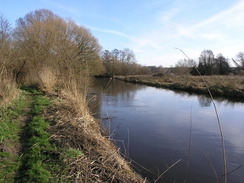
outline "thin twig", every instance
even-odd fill
[[[130,161],[134,163],[148,172],[153,175],[157,176],[159,175],[155,173],[146,168],[140,164],[136,162],[137,161],[130,159],[132,158],[127,157]],[[136,166],[132,164],[130,165],[134,166],[136,169]]]
[[[224,182],[227,183],[227,159],[226,155],[225,144],[223,132],[221,122],[219,118],[219,117],[216,105],[213,98],[212,94],[207,83],[204,78],[199,71],[195,65],[194,67],[199,75],[203,81],[206,87],[210,97],[213,104],[217,119],[220,133],[222,146],[223,157],[224,167],[224,180],[225,178]],[[183,50],[182,50],[178,48],[174,48],[177,49],[183,53],[187,58],[189,61],[190,59]]]
[[[215,175],[216,181],[217,183],[221,182],[219,180],[219,178],[213,164],[210,159],[206,152],[205,152],[199,147],[197,147],[204,155],[207,160],[208,160],[209,164],[213,171]]]
[[[177,161],[165,170],[154,182],[155,183],[168,171],[182,160],[180,159]]]
[[[129,136],[129,129],[127,128],[128,133],[128,137],[127,148],[127,155],[129,158],[129,139],[130,141]]]
[[[241,164],[241,165],[227,173],[227,175],[228,175],[235,172],[235,171],[239,169],[243,166],[244,166],[244,164]],[[223,176],[224,176],[226,175],[222,175],[220,179],[221,180]]]
[[[187,179],[188,171],[190,163],[189,164],[191,150],[192,138],[192,107],[191,105],[190,116],[190,127],[189,142],[188,149],[187,160],[186,169],[184,183],[185,183]]]
[[[113,78],[111,77],[105,88],[106,91],[108,89]]]

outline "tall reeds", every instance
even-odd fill
[[[18,88],[13,76],[7,71],[4,65],[1,65],[0,68],[0,105],[5,105],[9,103],[15,99],[18,96],[19,92]]]

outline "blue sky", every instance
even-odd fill
[[[163,67],[174,66],[177,61],[184,58],[184,54],[173,48],[177,47],[185,51],[192,59],[198,59],[201,52],[205,49],[211,49],[215,55],[221,53],[230,59],[235,57],[237,53],[244,50],[244,0],[115,0],[35,0],[1,0],[0,12],[7,18],[14,27],[17,19],[32,11],[43,8],[51,10],[56,14],[64,18],[71,18],[79,25],[89,28],[94,36],[98,39],[102,47],[107,50],[129,48],[133,50],[140,65],[162,65]]]

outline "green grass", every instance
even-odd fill
[[[64,183],[73,182],[66,176],[68,173],[64,159],[70,159],[85,155],[81,151],[76,149],[60,147],[59,145],[49,140],[51,135],[48,131],[50,124],[47,120],[44,119],[43,114],[44,110],[52,104],[51,100],[43,95],[44,94],[33,87],[21,87],[22,91],[18,100],[14,101],[11,105],[0,108],[0,168],[0,182],[6,182],[10,183],[17,182],[33,183],[36,182],[45,183],[49,182],[53,183],[60,182]],[[22,146],[22,151],[18,153],[11,152],[12,148],[14,150],[16,143]],[[22,121],[24,116],[28,116],[27,121]],[[3,146],[10,150],[11,151],[1,150]],[[25,110],[28,106],[29,110]]]
[[[83,156],[84,155],[82,151],[80,150],[75,149],[71,148],[69,148],[70,149],[66,149],[64,152],[64,156],[66,157],[73,158],[80,156]]]
[[[48,131],[50,123],[43,118],[43,113],[46,108],[51,105],[52,101],[49,98],[45,97],[43,93],[39,91],[32,87],[21,87],[32,94],[32,98],[31,111],[32,119],[24,128],[22,142],[24,149],[23,155],[21,158],[21,165],[19,171],[19,175],[16,177],[15,182],[23,182],[27,183],[36,182],[44,183],[49,182],[61,182],[66,183],[70,182],[66,176],[67,174],[66,169],[66,165],[63,160],[63,158],[80,155],[81,153],[80,151],[72,150],[66,150],[53,142],[49,140],[51,134]]]
[[[19,136],[22,132],[21,123],[18,117],[21,115],[25,115],[26,113],[24,109],[28,106],[27,96],[22,93],[18,99],[14,101],[11,105],[5,106],[0,108],[0,146],[1,150],[0,155],[0,182],[10,182],[8,183],[14,182],[14,176],[16,173],[19,167],[19,159],[18,155],[14,151],[14,147],[19,140]]]
[[[49,141],[49,137],[50,135],[47,131],[48,126],[48,122],[44,120],[41,114],[44,110],[46,108],[51,104],[50,100],[44,97],[42,93],[32,88],[28,88],[27,91],[31,92],[32,96],[32,111],[31,109],[32,120],[25,126],[23,134],[22,143],[24,150],[23,155],[21,158],[21,165],[19,171],[19,175],[15,182],[43,182],[41,183],[49,182],[51,175],[49,171],[45,167],[45,162],[48,158],[47,152],[52,149],[52,145]]]

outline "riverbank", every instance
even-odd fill
[[[164,76],[160,77],[148,76],[117,76],[114,78],[128,82],[148,85],[151,86],[160,87],[175,90],[184,91],[192,93],[209,95],[206,85],[200,76]],[[233,100],[237,100],[244,101],[244,76],[203,76],[214,98],[215,97],[223,97],[228,98]]]
[[[0,153],[0,182],[7,182],[81,182],[146,182],[131,169],[128,162],[124,160],[120,154],[119,149],[105,137],[101,135],[100,125],[89,113],[86,109],[85,103],[76,100],[74,96],[66,92],[65,94],[59,93],[46,93],[31,87],[23,87],[17,99],[8,105],[0,107],[1,115],[1,121],[0,128],[1,132]],[[76,106],[78,102],[80,106]]]

